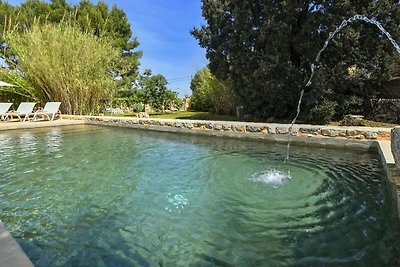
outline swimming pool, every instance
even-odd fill
[[[141,131],[129,129],[92,126],[75,126],[59,128],[0,132],[0,218],[36,266],[193,266],[324,266],[328,265],[369,266],[387,266],[396,265],[400,256],[400,229],[393,202],[378,156],[371,152],[312,148],[292,145],[290,162],[283,164],[286,145]]]

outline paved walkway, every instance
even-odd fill
[[[16,121],[12,121],[0,122],[0,131],[9,130],[23,129],[38,128],[49,127],[60,126],[75,125],[84,124],[84,121],[75,120],[59,119],[60,120],[50,121],[34,121],[36,122],[30,121],[24,122]]]

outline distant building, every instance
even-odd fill
[[[371,100],[372,108],[372,116],[374,120],[393,123],[400,123],[400,77],[396,77],[384,83],[383,82],[383,87],[379,88],[380,94],[380,98]]]

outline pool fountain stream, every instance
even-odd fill
[[[287,146],[287,151],[284,163],[290,158],[290,152],[291,136],[293,129],[293,127],[300,113],[302,100],[305,92],[305,88],[309,87],[312,83],[313,78],[317,67],[320,60],[321,54],[325,51],[328,46],[330,42],[336,35],[338,33],[347,26],[351,23],[355,21],[362,21],[376,26],[387,38],[395,49],[400,55],[400,48],[396,41],[393,38],[389,32],[385,30],[381,23],[374,19],[371,19],[363,15],[356,14],[354,16],[342,21],[342,23],[333,31],[331,31],[322,48],[318,53],[314,61],[310,66],[311,72],[310,76],[305,85],[305,87],[301,90],[296,112],[296,114],[290,125],[289,130],[289,140]]]

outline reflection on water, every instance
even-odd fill
[[[18,148],[19,148],[21,152],[20,156],[23,157],[34,157],[37,151],[37,144],[35,136],[30,131],[22,133],[19,137],[19,144]]]
[[[291,161],[283,165],[285,147],[281,145],[132,131],[128,129],[76,126],[72,128],[58,128],[0,133],[0,218],[16,238],[36,266],[306,266],[396,266],[399,255],[399,225],[378,158],[367,153],[293,147]]]
[[[63,156],[61,152],[62,150],[62,133],[61,129],[57,128],[53,128],[49,130],[49,131],[46,135],[45,140],[46,138],[45,144],[46,142],[46,154],[50,155],[54,158],[62,158]]]

